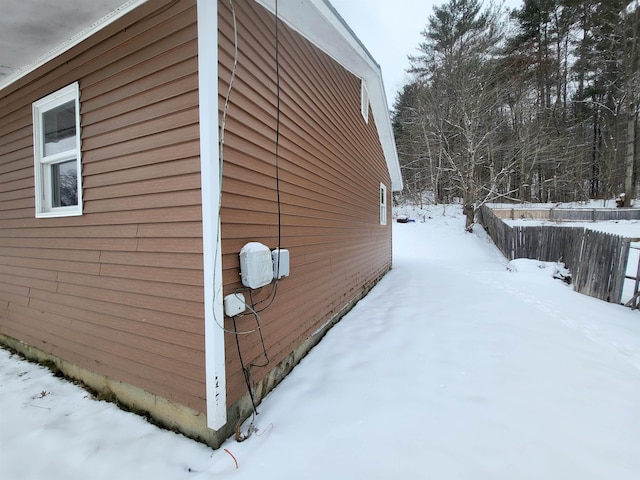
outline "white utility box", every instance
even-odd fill
[[[225,314],[229,317],[233,317],[240,314],[246,310],[246,303],[244,295],[241,293],[234,293],[224,297],[224,310]]]
[[[268,284],[273,280],[273,276],[274,270],[271,251],[263,244],[256,242],[249,242],[240,250],[240,260],[241,278],[243,285],[252,289],[256,289]]]
[[[290,264],[289,255],[289,251],[284,249],[275,249],[271,251],[272,255],[272,258],[274,269],[273,275],[276,280],[284,277],[289,276]]]

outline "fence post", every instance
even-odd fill
[[[618,278],[618,283],[616,286],[615,297],[613,297],[615,303],[622,304],[622,297],[626,276],[626,272],[628,264],[630,248],[631,241],[628,239],[623,239],[621,247],[618,270],[614,278]],[[637,278],[635,282],[638,282]]]

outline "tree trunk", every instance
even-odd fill
[[[635,160],[635,135],[636,113],[636,104],[633,100],[629,103],[627,115],[627,137],[625,165],[625,192],[624,207],[630,207],[634,192],[633,185],[633,175]]]
[[[465,226],[465,230],[468,232],[472,232],[475,219],[475,209],[473,204],[469,204],[465,203],[463,206],[463,213],[466,217]]]
[[[631,30],[633,35],[629,54],[628,76],[626,92],[626,97],[628,102],[627,121],[626,156],[625,157],[625,194],[624,207],[630,207],[634,192],[633,178],[635,162],[635,138],[637,110],[636,98],[637,90],[638,61],[637,54],[637,37],[638,17],[637,9],[632,18]]]

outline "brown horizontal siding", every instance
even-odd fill
[[[183,268],[189,270],[198,270],[202,263],[202,257],[200,254],[166,253],[152,252],[148,253],[142,252],[125,252],[103,251],[100,254],[101,262],[105,264],[120,265],[131,265],[146,266],[150,268],[158,267],[177,268]]]
[[[143,352],[140,363],[145,366],[156,368],[163,364],[171,363],[174,341],[157,342],[157,348],[151,348],[151,343],[139,342],[138,338],[142,336],[149,337],[149,332],[142,330],[136,333],[130,330],[123,330],[123,325],[113,324],[107,316],[103,315],[96,317],[94,323],[70,317],[68,309],[61,315],[49,313],[46,316],[32,308],[21,308],[15,307],[15,315],[26,320],[33,323],[32,328],[40,328],[49,332],[53,335],[57,335],[71,328],[74,335],[85,348],[97,348],[106,354],[119,352],[121,358],[126,359],[127,350],[135,348]],[[180,375],[197,381],[203,369],[198,351],[201,346],[197,340],[188,345],[188,351],[191,355],[183,355],[180,359],[176,359]],[[71,340],[69,335],[65,333],[64,337]]]
[[[183,312],[179,313],[173,313],[161,310],[152,310],[133,305],[128,305],[124,303],[115,303],[108,301],[102,301],[96,298],[73,295],[66,295],[59,292],[52,293],[36,289],[31,292],[31,302],[38,304],[48,304],[54,306],[51,308],[59,308],[63,307],[78,310],[79,320],[84,316],[90,316],[99,313],[120,318],[129,323],[129,329],[144,328],[149,325],[182,331],[194,334],[199,334],[203,332],[202,322],[198,322],[192,317]]]
[[[199,146],[194,143],[192,138],[188,140],[174,145],[165,145],[160,148],[154,148],[143,151],[133,152],[129,152],[124,156],[113,158],[105,158],[103,152],[99,152],[101,161],[96,161],[92,163],[91,157],[94,152],[83,153],[83,173],[88,176],[121,171],[135,168],[136,167],[144,167],[156,165],[160,168],[163,168],[162,162],[169,162],[199,155]],[[94,159],[98,159],[97,151]]]
[[[192,349],[194,353],[202,348],[202,336],[199,328],[192,332],[180,327],[194,322],[179,322],[182,317],[178,316],[170,319],[169,327],[161,323],[151,316],[143,322],[132,322],[127,318],[86,310],[71,306],[44,301],[35,298],[30,301],[32,308],[47,310],[71,320],[86,323],[85,329],[92,328],[87,325],[95,325],[95,328],[108,329],[113,331],[103,334],[114,338],[123,337],[123,344],[141,337],[154,338],[160,346],[166,348],[174,343]],[[151,343],[138,343],[138,347],[145,349],[150,347]],[[155,319],[156,323],[152,323]]]
[[[11,273],[9,268],[4,269],[4,273],[0,273],[0,282],[15,286],[23,286],[29,289],[31,288],[53,292],[57,291],[57,284],[54,279],[52,280],[45,280],[37,278],[33,278],[32,276],[19,276],[14,273],[16,269]],[[31,269],[22,269],[27,275],[31,275]],[[29,290],[25,291],[25,296],[28,296]]]
[[[99,172],[95,171],[84,183],[84,188],[89,189],[98,185],[105,187],[112,185],[116,185],[120,187],[123,183],[129,183],[143,181],[150,181],[154,179],[164,179],[168,176],[175,175],[186,175],[199,172],[199,158],[183,158],[161,163],[135,167],[129,166],[129,168],[112,171]]]
[[[88,192],[94,199],[108,199],[141,195],[151,191],[152,192],[170,193],[184,191],[197,191],[199,188],[200,174],[178,175],[150,180],[143,180],[129,184],[127,183],[115,184],[99,187],[95,187]]]
[[[159,118],[147,120],[138,124],[130,124],[124,123],[125,127],[118,130],[113,130],[91,137],[90,128],[86,133],[87,137],[86,144],[82,146],[88,150],[97,150],[98,148],[122,144],[126,147],[130,145],[128,142],[132,141],[138,144],[138,140],[147,137],[153,141],[157,141],[157,135],[163,135],[168,137],[165,141],[170,144],[173,143],[178,143],[179,137],[175,134],[181,131],[175,132],[175,125],[190,125],[197,124],[198,117],[197,110],[193,107],[170,115],[165,115]],[[134,127],[137,137],[131,138],[131,128]],[[138,146],[144,146],[146,142],[142,142]],[[132,151],[129,147],[128,151]]]
[[[20,198],[22,199],[11,200],[3,202],[0,207],[0,211],[14,211],[18,209],[27,208],[33,206],[33,201],[30,199]]]
[[[105,276],[111,276],[118,279],[123,278],[127,278],[139,280],[174,284],[176,283],[181,286],[186,285],[198,286],[200,291],[203,286],[203,279],[201,274],[196,270],[189,270],[182,268],[156,268],[145,266],[113,265],[106,264],[102,264],[100,270],[100,275]]]
[[[33,176],[29,177],[21,178],[17,180],[9,180],[2,185],[2,193],[6,193],[9,194],[11,199],[18,198],[22,198],[25,193],[24,191],[28,189],[33,190],[34,185],[34,181]]]
[[[65,261],[34,259],[22,257],[18,257],[0,256],[0,264],[8,266],[16,266],[24,268],[41,269],[51,270],[57,272],[86,272],[90,274],[95,275],[99,273],[100,268],[99,264],[83,262]]]
[[[155,132],[151,134],[109,145],[93,150],[88,150],[86,162],[90,164],[91,162],[126,156],[132,153],[147,154],[149,163],[153,161],[153,151],[160,148],[174,146],[179,143],[185,143],[189,141],[197,141],[199,132],[197,125],[186,125],[177,127],[167,132]]]
[[[83,226],[73,227],[35,227],[30,229],[10,228],[4,228],[0,229],[0,238],[6,237],[15,238],[41,238],[45,237],[66,238],[89,238],[102,237],[100,238],[110,237],[117,238],[122,237],[126,238],[131,237],[135,237],[136,231],[136,226],[130,225],[117,225],[113,226],[97,226],[87,227]]]
[[[126,217],[117,211],[111,212],[98,213],[87,216],[78,217],[74,219],[64,218],[57,219],[56,224],[62,226],[120,224],[140,224],[144,222],[161,223],[186,222],[200,221],[202,216],[201,206],[175,206],[162,209],[128,210]],[[12,216],[1,223],[9,228],[22,227],[26,228],[42,224],[41,220],[33,218],[34,211],[32,207],[29,212],[13,211],[6,211],[11,214]],[[0,212],[1,217],[3,212]]]
[[[180,2],[162,1],[146,3],[4,91],[0,103],[0,331],[68,361],[204,412],[205,406],[202,246],[197,74],[197,33],[195,0]],[[84,212],[77,217],[35,219],[34,213],[33,149],[31,103],[75,81],[80,85]]]
[[[261,315],[262,329],[271,365],[275,365],[390,268],[391,256],[390,218],[387,226],[379,226],[379,186],[382,181],[390,190],[390,182],[373,117],[366,124],[360,112],[360,80],[290,29],[280,23],[280,115],[279,170],[281,247],[289,249],[291,257],[291,275],[278,284],[276,300]],[[247,241],[259,241],[274,249],[278,244],[278,227],[275,154],[276,122],[275,22],[273,16],[249,0],[234,2],[238,25],[238,69],[231,93],[225,131],[222,224],[223,279],[225,295],[240,288],[238,252]],[[219,104],[222,111],[231,73],[234,32],[229,6],[219,2]],[[228,387],[229,399],[232,403],[246,392],[233,335],[227,335]],[[258,364],[264,361],[259,335],[239,336],[245,362]],[[256,320],[251,315],[237,319],[238,330],[249,331],[256,328]],[[255,301],[268,298],[272,290],[271,284],[252,294]],[[257,382],[269,369],[252,367],[252,378]]]
[[[9,132],[3,136],[3,142],[0,146],[0,155],[7,156],[11,155],[16,158],[20,159],[28,156],[32,154],[30,150],[31,145],[28,139],[31,133],[30,129],[25,127]],[[21,167],[18,162],[8,162],[0,168],[0,173],[5,173]],[[24,123],[25,118],[15,118],[14,122]],[[7,125],[5,128],[9,129],[12,125]]]
[[[62,335],[64,322],[49,328],[51,320],[58,317],[49,315],[46,317],[31,317],[32,309],[25,309],[13,315],[9,314],[9,320],[20,320],[11,323],[7,328],[7,335],[16,338],[20,338],[29,344],[44,351],[48,351],[57,356],[77,365],[89,365],[90,370],[102,372],[105,376],[116,379],[125,377],[129,378],[130,383],[150,392],[162,390],[166,375],[164,368],[183,371],[197,371],[189,365],[180,364],[176,361],[159,355],[147,355],[141,352],[139,356],[142,360],[133,364],[128,360],[119,345],[113,342],[97,342],[95,336],[77,335],[73,340],[69,340],[68,335]],[[196,409],[199,402],[190,404],[194,397],[186,392],[196,391],[200,382],[181,375],[176,375],[170,379],[176,389],[175,401]],[[36,335],[32,335],[37,327],[43,328]],[[85,345],[81,341],[86,341],[89,345]],[[48,341],[41,340],[44,336]]]
[[[170,130],[172,125],[193,121],[194,112],[197,113],[197,98],[187,93],[164,100],[165,109],[176,113],[172,115],[166,115],[157,109],[150,94],[149,104],[141,103],[139,94],[127,104],[127,108],[122,108],[118,110],[114,108],[103,108],[85,117],[87,121],[94,122],[93,127],[87,131],[87,135],[92,135],[93,142],[97,146],[111,143],[118,137],[127,138],[128,133],[126,128],[122,128],[122,125],[140,125],[139,134]],[[134,101],[142,105],[132,110],[135,105]],[[189,67],[186,61],[184,67]]]
[[[30,188],[28,189],[23,189],[11,190],[4,193],[0,193],[0,202],[2,202],[18,198],[23,198],[34,190]]]
[[[18,105],[11,105],[0,120],[0,128],[7,133],[2,136],[7,140],[0,146],[2,154],[5,154],[14,149],[10,147],[15,143],[21,143],[23,140],[24,129],[26,131],[25,122],[28,121],[31,114],[31,110],[30,106]]]
[[[121,278],[109,275],[81,274],[69,269],[69,271],[60,271],[57,278],[59,285],[71,285],[87,287],[93,287],[111,292],[118,292],[138,294],[156,297],[161,297],[168,300],[175,299],[197,303],[201,299],[202,289],[195,286],[178,284],[166,285],[166,282],[159,282],[134,279],[125,277]],[[101,266],[98,273],[101,273]]]
[[[131,83],[124,84],[121,94],[127,101],[125,105],[113,104],[113,95],[105,95],[87,99],[87,108],[91,110],[88,116],[89,121],[96,122],[107,121],[107,125],[95,127],[97,134],[119,127],[117,123],[113,123],[110,119],[126,114],[133,123],[152,106],[160,95],[167,102],[185,102],[185,98],[181,93],[189,90],[193,84],[195,75],[190,66],[191,60],[184,60],[177,64],[163,69],[152,76],[135,79],[131,79]],[[171,92],[164,91],[167,84],[173,87]],[[120,101],[123,99],[116,96],[115,101]]]
[[[135,251],[137,247],[138,242],[135,238],[127,239],[120,239],[116,240],[112,239],[96,238],[73,238],[71,237],[62,239],[58,238],[28,238],[0,238],[0,248],[7,246],[12,247],[43,248],[63,249],[72,251],[77,250],[103,250],[126,251]],[[24,258],[29,261],[30,257],[22,257],[18,256],[17,258]],[[33,214],[33,209],[30,209],[30,214]]]

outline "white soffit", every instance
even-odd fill
[[[71,48],[130,11],[136,8],[148,0],[97,0],[93,1],[81,0],[2,0],[2,10],[0,18],[0,91],[42,65]]]
[[[393,191],[402,190],[403,185],[397,153],[382,76],[381,68],[335,9],[325,0],[278,0],[278,17],[284,22],[323,51],[348,70],[365,81],[369,92],[370,102],[392,183],[391,187]],[[255,0],[272,13],[275,13],[275,0]]]

